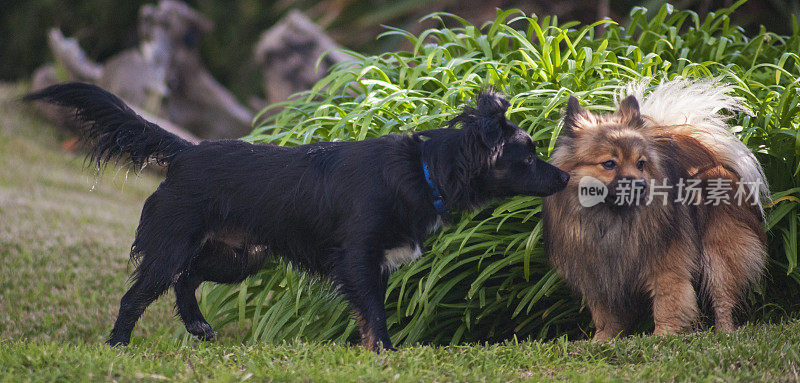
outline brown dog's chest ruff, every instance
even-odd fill
[[[630,304],[625,299],[645,294],[651,267],[657,266],[659,262],[655,257],[669,257],[664,252],[666,245],[662,238],[669,236],[665,232],[665,223],[658,219],[659,214],[648,207],[635,207],[621,215],[602,205],[576,211],[571,215],[564,215],[559,219],[575,223],[556,244],[563,251],[551,254],[551,261],[569,280],[582,281],[576,285],[585,285],[585,295],[613,295],[623,298],[614,300],[616,305],[623,306]],[[578,256],[566,256],[573,253]]]

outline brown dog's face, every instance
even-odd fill
[[[647,196],[650,179],[660,179],[657,155],[640,129],[644,123],[641,117],[636,99],[632,97],[624,99],[615,113],[608,115],[597,115],[582,109],[575,98],[571,97],[567,108],[562,135],[559,139],[558,146],[553,156],[553,164],[570,173],[573,193],[584,177],[591,177],[603,183],[608,191],[605,200],[606,204],[626,206],[639,206]]]

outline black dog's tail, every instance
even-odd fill
[[[194,145],[187,141],[146,120],[137,114],[118,97],[99,87],[91,84],[73,82],[51,86],[23,97],[23,101],[42,100],[57,105],[75,109],[77,121],[83,123],[81,140],[90,144],[89,159],[100,167],[112,160],[118,161],[127,155],[136,169],[140,169],[151,160],[155,160],[159,165],[167,166],[173,156]]]

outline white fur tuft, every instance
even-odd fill
[[[408,245],[386,250],[384,253],[384,259],[382,264],[382,268],[387,271],[394,271],[404,264],[410,262],[422,255],[421,247],[417,244],[412,245]]]
[[[646,78],[640,81],[631,83],[620,89],[615,98],[616,105],[625,97],[632,95],[636,97],[640,104],[640,112],[645,118],[646,123],[655,126],[681,126],[680,132],[698,140],[720,160],[738,174],[742,181],[758,185],[760,197],[759,205],[769,200],[769,190],[762,167],[749,149],[731,132],[730,127],[726,122],[728,116],[721,114],[722,110],[750,113],[739,98],[731,96],[731,87],[708,80],[697,80],[677,79],[661,83],[645,97],[645,90],[652,79]]]

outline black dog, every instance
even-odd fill
[[[359,323],[364,346],[370,349],[393,347],[385,323],[384,301],[387,276],[395,267],[420,255],[423,241],[439,227],[447,210],[472,209],[491,199],[516,195],[546,196],[565,188],[569,175],[538,158],[531,137],[503,116],[510,103],[495,93],[485,92],[478,96],[476,108],[467,107],[444,128],[404,135],[390,135],[358,142],[325,142],[292,147],[252,144],[235,140],[208,141],[194,145],[143,119],[113,95],[94,85],[71,83],[52,86],[24,98],[28,101],[41,99],[75,109],[77,119],[86,123],[84,139],[93,142],[91,158],[98,166],[127,157],[138,169],[152,159],[167,167],[167,177],[145,203],[130,257],[140,261],[133,276],[133,285],[122,298],[119,314],[107,343],[127,345],[135,324],[146,308],[172,285],[175,291],[177,311],[188,332],[204,340],[216,336],[198,308],[194,292],[201,282],[238,283],[261,269],[267,254],[278,254],[308,270],[331,278],[348,300]],[[459,122],[463,129],[452,129]]]

